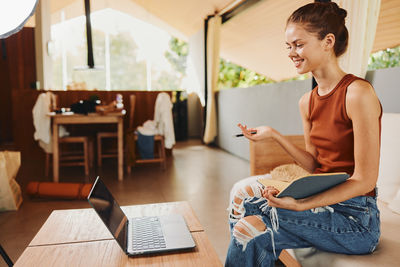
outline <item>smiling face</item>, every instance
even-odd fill
[[[332,41],[328,35],[323,40],[319,40],[317,34],[307,31],[303,25],[295,23],[289,23],[286,28],[285,37],[286,35],[286,43],[288,50],[288,54],[289,58],[293,61],[298,73],[303,74],[311,71],[312,72],[318,69],[324,65],[327,61],[332,52],[330,48],[332,48]]]

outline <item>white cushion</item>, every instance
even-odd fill
[[[360,267],[393,266],[399,266],[400,258],[400,230],[399,232],[400,224],[400,215],[390,211],[385,203],[378,201],[378,207],[380,211],[381,225],[381,235],[378,246],[372,254],[364,255],[348,255],[325,252],[319,251],[315,249],[307,249],[295,250],[295,254],[302,266],[313,267]]]
[[[382,117],[381,143],[380,164],[379,174],[377,183],[379,191],[378,195],[379,199],[387,203],[389,203],[395,196],[400,187],[400,162],[398,158],[398,154],[400,150],[400,113],[384,113]]]
[[[400,188],[397,192],[397,193],[394,199],[389,202],[389,206],[388,206],[392,211],[397,213],[400,214]]]

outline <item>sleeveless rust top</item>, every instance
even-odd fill
[[[318,86],[313,89],[311,93],[309,105],[309,113],[311,125],[310,136],[311,142],[315,145],[317,152],[317,162],[321,165],[313,172],[317,173],[336,172],[345,172],[352,176],[355,167],[354,156],[354,138],[352,122],[346,112],[346,95],[348,86],[354,81],[358,79],[362,79],[351,74],[346,74],[331,92],[322,96],[318,95]]]

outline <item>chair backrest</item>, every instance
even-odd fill
[[[131,94],[130,97],[130,102],[129,119],[128,117],[129,121],[129,129],[132,130],[133,130],[134,114],[136,98],[137,97],[133,94]]]
[[[268,173],[274,168],[283,164],[295,163],[293,159],[289,155],[278,143],[271,138],[261,141],[253,142],[255,141],[250,141],[250,175],[256,175]],[[305,149],[304,135],[286,135],[285,137],[289,140],[294,144],[300,148]]]
[[[59,107],[59,96],[57,94],[53,93],[52,92],[51,105],[51,111],[54,111],[58,109]]]

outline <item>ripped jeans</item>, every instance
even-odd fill
[[[273,266],[280,253],[284,249],[315,247],[320,250],[344,254],[368,254],[374,251],[380,236],[380,225],[379,212],[376,202],[376,197],[364,196],[359,196],[337,204],[301,212],[269,207],[266,199],[261,196],[261,186],[254,182],[247,185],[246,189],[240,188],[231,194],[232,201],[230,207],[229,221],[231,230],[231,239],[226,259],[225,266]],[[235,201],[232,196],[238,196],[244,201]],[[251,216],[254,220],[245,220]]]

